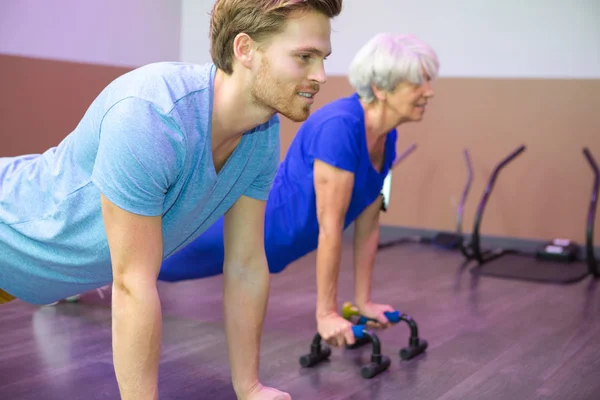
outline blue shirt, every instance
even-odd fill
[[[33,303],[44,304],[108,284],[112,281],[110,256],[101,213],[100,192],[123,210],[146,216],[162,216],[164,256],[168,257],[189,243],[214,223],[243,195],[262,200],[267,199],[279,162],[279,116],[244,134],[239,144],[218,174],[215,169],[212,155],[211,122],[215,66],[211,64],[202,66],[179,63],[155,63],[134,70],[118,78],[106,87],[93,102],[75,129],[57,146],[43,153],[0,159],[0,288],[22,300]]]
[[[367,147],[364,114],[358,95],[353,95],[337,100],[315,111],[302,125],[291,143],[284,160],[280,165],[267,203],[265,221],[265,247],[270,271],[277,274],[292,262],[315,250],[318,245],[319,226],[317,218],[313,168],[316,158],[336,167],[352,172],[354,176],[354,185],[344,224],[344,230],[380,195],[384,181],[396,156],[397,133],[395,129],[388,133],[385,148],[385,158],[382,170],[378,172],[372,165]],[[171,281],[200,278],[221,273],[223,268],[223,220],[219,221],[188,246],[164,261],[159,277],[160,280]]]

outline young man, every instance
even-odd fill
[[[340,346],[354,342],[350,324],[337,313],[337,284],[340,265],[342,231],[355,222],[354,241],[355,302],[363,315],[377,319],[382,327],[389,326],[383,312],[392,310],[391,306],[371,302],[371,286],[374,262],[379,240],[379,217],[382,199],[380,195],[386,177],[396,156],[396,128],[405,123],[421,121],[428,101],[434,94],[429,81],[438,75],[439,61],[433,49],[412,35],[380,34],[371,39],[356,55],[350,68],[349,79],[356,91],[353,95],[335,101],[314,112],[300,128],[279,168],[266,208],[265,231],[266,253],[271,273],[279,273],[292,262],[317,249],[317,293],[316,316],[318,332],[331,344]],[[219,220],[190,245],[165,260],[159,275],[159,280],[174,281],[199,278],[221,273],[223,266],[223,220]]]
[[[116,79],[95,99],[74,131],[57,146],[42,154],[0,159],[0,303],[15,297],[34,304],[46,304],[112,282],[114,366],[122,399],[157,399],[157,382],[161,334],[161,310],[155,281],[163,259],[185,246],[224,214],[224,316],[234,389],[239,399],[288,399],[290,395],[261,385],[258,378],[259,346],[268,293],[268,271],[263,243],[265,202],[279,162],[279,122],[276,112],[295,121],[305,121],[320,84],[325,83],[324,59],[330,52],[330,19],[340,14],[342,0],[217,0],[212,11],[210,35],[213,65],[199,66],[176,63],[158,63],[141,67]]]

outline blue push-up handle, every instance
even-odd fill
[[[398,323],[400,320],[400,315],[401,315],[400,311],[394,311],[392,312],[385,312],[384,314],[389,321],[389,322],[394,323]],[[369,318],[362,316],[361,316],[358,322],[360,324],[367,324],[367,322],[372,321],[376,322],[378,320],[370,318]]]
[[[353,325],[352,328],[355,338],[360,339],[364,338],[365,336],[364,331],[366,328],[367,327],[363,324],[364,325]]]
[[[391,312],[385,312],[384,314],[388,320],[392,323],[397,323],[400,321],[400,317],[401,315],[400,311],[395,311]]]

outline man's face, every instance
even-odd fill
[[[322,14],[311,11],[294,14],[288,19],[284,31],[272,37],[266,47],[258,52],[260,59],[251,86],[251,94],[254,102],[264,107],[279,113],[295,122],[300,122],[306,120],[310,114],[310,108],[314,101],[314,97],[319,90],[319,86],[327,81],[324,65],[324,60],[331,52],[330,34],[331,30],[329,18]]]

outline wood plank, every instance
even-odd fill
[[[600,397],[600,381],[596,377],[600,355],[600,342],[596,339],[600,331],[600,293],[585,281],[571,286],[556,286],[473,276],[463,266],[460,254],[417,244],[407,244],[382,251],[378,254],[374,284],[374,299],[391,304],[413,317],[419,326],[421,336],[430,343],[428,351],[414,360],[402,361],[397,352],[407,344],[409,330],[404,324],[379,332],[383,353],[392,359],[389,370],[371,380],[360,378],[360,366],[369,361],[370,347],[352,350],[334,349],[329,361],[310,369],[301,368],[297,359],[307,352],[316,330],[315,313],[315,253],[310,254],[288,267],[285,272],[272,276],[270,297],[261,349],[261,379],[265,383],[290,392],[294,400],[309,399],[424,399],[584,399]],[[89,399],[91,393],[97,398],[118,398],[118,390],[112,366],[110,290],[105,290],[103,299],[95,292],[85,293],[80,303],[64,303],[54,307],[38,307],[16,301],[0,306],[0,398],[39,399]],[[222,315],[222,276],[202,280],[174,283],[158,283],[163,309],[163,332],[159,381],[161,398],[194,399],[200,398],[233,399]],[[339,301],[352,300],[353,289],[352,250],[347,241],[343,250],[343,266],[340,276]]]

